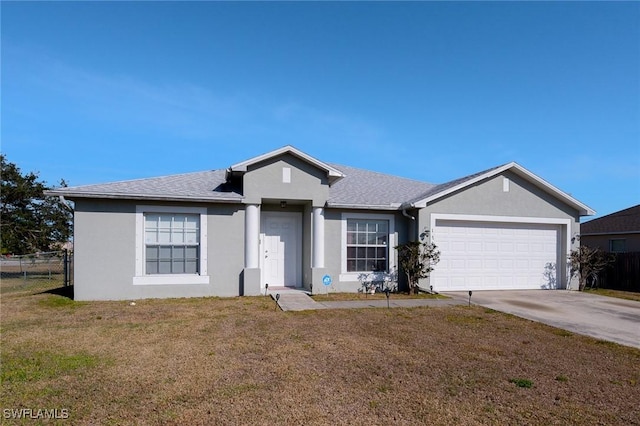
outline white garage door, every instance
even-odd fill
[[[430,276],[435,291],[530,289],[556,288],[557,276],[556,265],[559,260],[560,236],[560,225],[484,222],[445,220],[436,220],[433,238],[441,253],[441,259]]]

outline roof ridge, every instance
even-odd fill
[[[405,177],[393,174],[381,172],[373,170],[357,167],[340,164],[334,163],[326,163],[331,166],[338,169],[344,168],[345,169],[350,169],[383,176],[392,177],[409,181],[422,184],[428,185],[437,186],[437,184],[425,181],[412,178]]]

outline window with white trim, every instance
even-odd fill
[[[145,231],[145,275],[160,274],[199,274],[199,215],[189,214],[145,213],[144,217]]]
[[[140,285],[210,284],[210,278],[207,273],[207,207],[194,207],[147,205],[137,205],[136,210],[136,252],[135,273],[133,284]]]
[[[395,223],[395,214],[389,213],[343,212],[341,216],[341,272],[338,280],[345,282],[357,282],[363,273],[387,273],[396,270],[396,261],[394,248],[396,244]]]
[[[347,219],[346,253],[347,259],[346,265],[347,267],[346,272],[369,272],[373,271],[382,272],[388,271],[389,267],[388,259],[389,251],[389,220],[363,219],[357,219]]]

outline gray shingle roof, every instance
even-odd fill
[[[640,232],[640,204],[617,212],[580,224],[580,230],[582,235],[597,234],[611,234],[615,233]]]
[[[396,210],[412,204],[417,206],[454,190],[501,169],[510,167],[546,188],[550,188],[574,204],[586,214],[594,214],[588,208],[548,184],[514,163],[495,167],[438,185],[342,165],[327,165],[346,175],[331,185],[329,189],[328,207],[385,209]],[[71,199],[78,198],[111,198],[141,200],[211,202],[241,202],[243,198],[237,179],[231,179],[235,186],[227,182],[227,169],[216,170],[100,184],[56,189],[47,193],[51,195],[62,195]]]
[[[239,190],[227,187],[225,183],[225,169],[134,180],[55,189],[49,193],[56,195],[63,195],[71,198],[76,197],[115,198],[136,199],[235,202],[242,201],[242,195]],[[328,206],[372,207],[396,209],[403,203],[432,189],[435,185],[418,181],[352,167],[332,164],[331,166],[343,172],[347,176],[330,186]]]
[[[381,173],[340,165],[331,164],[331,166],[343,172],[346,176],[341,180],[332,185],[329,191],[328,206],[349,206],[392,207],[397,208],[403,203],[418,196],[434,187],[432,184]]]
[[[434,196],[447,190],[463,184],[466,182],[488,173],[499,168],[503,167],[505,165],[501,165],[479,172],[460,178],[444,183],[436,185],[432,185],[432,187],[423,193],[415,197],[408,200],[409,203],[420,201]]]
[[[141,179],[73,187],[60,188],[50,192],[54,195],[61,195],[71,197],[121,198],[132,199],[175,200],[208,201],[239,201],[243,198],[240,193],[225,185],[225,170],[208,171]]]

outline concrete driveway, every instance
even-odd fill
[[[524,290],[520,291],[474,291],[471,298],[471,303],[539,322],[580,334],[629,346],[640,348],[640,302],[596,295],[576,291],[556,290]],[[468,292],[449,292],[443,293],[459,300],[468,300]]]

